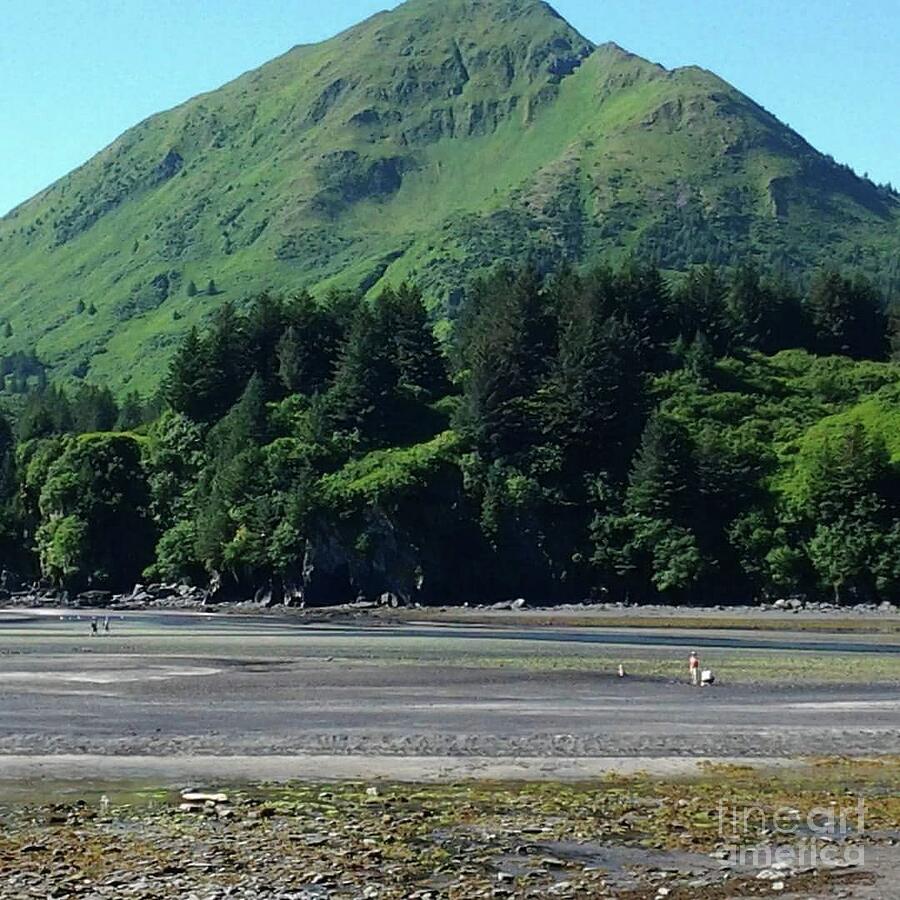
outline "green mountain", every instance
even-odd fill
[[[499,260],[534,254],[545,260],[585,263],[638,251],[668,269],[703,261],[733,262],[750,252],[785,270],[805,270],[827,260],[868,269],[888,288],[900,281],[900,198],[825,157],[763,108],[717,77],[697,67],[669,71],[608,44],[594,46],[539,0],[412,0],[318,45],[300,47],[223,87],[141,123],[80,168],[0,220],[0,356],[33,351],[59,375],[83,377],[123,390],[153,388],[179,338],[226,299],[240,301],[263,288],[365,289],[413,277],[424,287],[438,317],[454,312],[467,277]]]

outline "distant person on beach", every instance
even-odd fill
[[[691,682],[692,686],[700,686],[701,682],[700,675],[700,658],[696,651],[692,651],[689,658],[689,667]]]
[[[110,619],[107,615],[104,620],[103,630],[106,634],[110,634]]]
[[[99,634],[98,623],[96,618],[91,620],[91,632],[92,636],[96,636]]]

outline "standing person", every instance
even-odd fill
[[[689,658],[689,666],[691,682],[692,686],[700,687],[700,658],[696,651],[692,651]]]
[[[92,636],[96,636],[99,634],[98,627],[98,622],[96,618],[91,619],[91,632]]]
[[[104,620],[103,630],[106,634],[110,634],[110,619],[108,615]]]

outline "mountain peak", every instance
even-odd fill
[[[417,30],[457,32],[475,38],[480,37],[489,41],[500,36],[521,38],[529,34],[537,36],[550,34],[568,39],[574,43],[591,47],[592,43],[578,33],[555,9],[543,0],[408,0],[390,12],[379,14],[368,22],[383,26],[391,24],[402,27],[413,27],[412,38]]]
[[[564,21],[563,17],[545,0],[407,0],[394,9],[395,11],[407,9],[417,11],[429,9],[439,14],[456,14],[477,15],[485,12],[498,16],[518,16],[536,13],[550,16],[556,19]]]

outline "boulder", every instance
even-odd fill
[[[108,591],[92,590],[80,593],[75,598],[75,605],[79,607],[104,607],[110,604],[113,600],[113,594]]]
[[[253,602],[266,608],[270,608],[277,605],[278,601],[271,585],[256,589]]]

